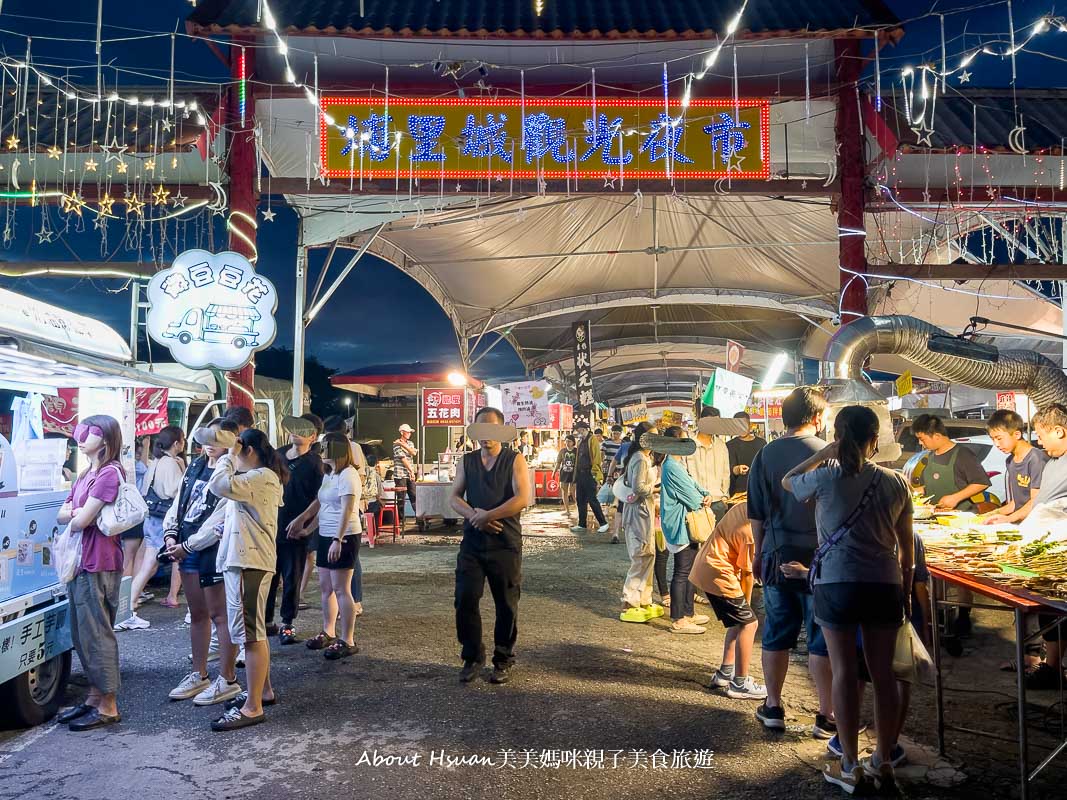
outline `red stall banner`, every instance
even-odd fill
[[[139,388],[135,390],[136,424],[135,436],[140,437],[158,434],[162,429],[168,425],[168,405],[169,391],[164,388]]]
[[[424,388],[422,398],[423,417],[422,424],[427,427],[438,426],[463,426],[465,418],[465,398],[466,392],[464,388],[449,389],[433,388]]]
[[[549,403],[549,429],[554,430],[565,431],[572,430],[573,426],[573,407],[569,404]]]
[[[57,395],[44,395],[42,401],[42,419],[44,432],[58,434],[71,438],[78,419],[78,388],[60,388]]]

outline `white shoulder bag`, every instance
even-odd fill
[[[122,470],[116,464],[115,469],[119,470],[120,481],[116,498],[113,502],[104,505],[96,521],[96,526],[105,536],[117,536],[143,523],[148,515],[148,505],[136,485],[127,481]]]

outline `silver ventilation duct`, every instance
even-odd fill
[[[1067,377],[1056,364],[1041,354],[1026,350],[1001,350],[995,363],[929,351],[928,344],[932,336],[950,336],[946,332],[924,321],[908,316],[870,316],[861,318],[838,330],[829,343],[824,357],[823,376],[835,395],[852,395],[859,399],[868,391],[873,392],[862,376],[862,367],[868,357],[874,354],[892,354],[899,355],[947,381],[983,389],[1024,391],[1039,409],[1051,403],[1067,401]]]

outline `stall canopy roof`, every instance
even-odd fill
[[[739,7],[735,0],[616,0],[592,3],[575,0],[554,0],[538,15],[529,0],[495,0],[491,2],[440,2],[436,0],[412,0],[402,3],[389,0],[326,2],[319,0],[288,0],[271,4],[279,29],[292,33],[361,36],[380,35],[478,38],[527,37],[563,39],[662,38],[713,38],[724,31]],[[789,3],[750,3],[746,10],[740,30],[758,35],[781,33],[819,33],[844,31],[862,27],[895,27],[899,21],[884,3],[872,0],[795,0]],[[263,29],[258,21],[259,0],[202,0],[187,20],[191,32],[214,34]]]
[[[331,382],[336,388],[375,397],[385,398],[416,396],[422,386],[437,386],[449,384],[448,375],[459,370],[439,362],[414,362],[407,364],[391,364],[370,366],[330,377]],[[466,385],[479,390],[484,384],[479,380],[468,376]]]

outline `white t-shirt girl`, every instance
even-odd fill
[[[320,536],[328,538],[341,538],[362,533],[362,521],[360,509],[360,501],[362,493],[362,481],[356,469],[349,465],[342,472],[325,474],[318,495],[320,506],[318,517],[318,528]],[[353,499],[351,512],[347,520],[341,520],[343,498],[350,495]]]

